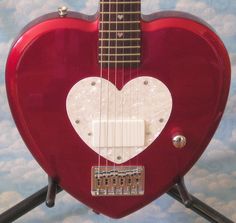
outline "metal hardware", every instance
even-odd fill
[[[100,4],[138,4],[141,2],[137,1],[126,1],[128,2],[118,1],[117,2],[115,1],[109,2],[101,1]]]
[[[99,41],[140,41],[140,38],[124,38],[120,39],[114,38],[99,38]]]
[[[148,81],[146,79],[144,82],[144,85],[148,85]]]
[[[60,7],[58,8],[58,12],[61,17],[65,17],[68,13],[68,8],[65,6]]]
[[[120,60],[116,61],[118,60],[111,61],[107,60],[106,61],[102,60],[104,61],[100,60],[99,59],[99,63],[103,63],[107,62],[112,63],[124,63],[122,64],[127,63],[140,63],[140,60]]]
[[[124,30],[99,30],[100,33],[107,33],[105,32],[110,33],[121,33],[119,32],[126,33],[133,33],[140,32],[140,29],[132,30],[126,30],[122,29]]]
[[[99,167],[92,167],[91,174],[91,194],[94,196],[139,196],[144,194],[144,188],[145,180],[144,167],[142,166],[101,166]]]
[[[107,46],[99,46],[99,49],[137,49],[141,48],[141,47],[137,45],[135,46],[109,46],[111,47]]]
[[[181,148],[185,147],[185,146],[187,142],[186,137],[182,135],[177,135],[173,137],[172,141],[173,145],[177,148]]]
[[[142,12],[138,11],[134,11],[136,12],[130,11],[123,11],[125,12],[119,11],[115,11],[111,12],[100,12],[100,14],[120,14],[121,13],[130,15],[131,14],[139,14]],[[111,2],[106,2],[109,3]]]
[[[100,21],[100,24],[138,24],[141,22],[139,21]]]
[[[138,53],[118,53],[110,54],[112,53],[108,54],[102,53],[98,55],[101,56],[139,56],[142,54]]]
[[[121,156],[117,156],[117,160],[121,160],[123,158]]]

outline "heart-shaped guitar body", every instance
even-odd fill
[[[139,68],[109,69],[105,68],[101,73],[98,61],[98,18],[86,20],[84,15],[70,12],[64,19],[54,12],[35,21],[24,29],[13,45],[7,62],[6,77],[7,92],[12,113],[20,133],[32,154],[49,176],[56,179],[61,187],[76,198],[96,211],[114,218],[120,218],[142,207],[160,196],[176,183],[180,177],[184,176],[199,158],[208,144],[216,129],[222,116],[227,99],[230,81],[230,64],[227,52],[217,35],[202,21],[183,13],[161,13],[141,21],[141,62]],[[126,186],[133,183],[128,178],[138,175],[139,187],[130,187],[130,191],[114,190],[109,187],[107,191],[103,191],[97,179],[101,169],[111,176],[119,175],[118,184],[122,184],[123,173]],[[185,136],[187,144],[181,148],[176,148],[171,140],[177,135]]]

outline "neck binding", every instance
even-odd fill
[[[99,63],[101,63],[103,67],[137,67],[140,62],[140,29],[141,7],[141,0],[100,0],[100,17],[99,40]]]

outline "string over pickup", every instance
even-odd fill
[[[145,175],[144,167],[142,166],[98,166],[92,167],[91,174],[91,194],[94,196],[133,196],[144,195]]]

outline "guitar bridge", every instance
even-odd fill
[[[137,196],[144,195],[145,175],[144,166],[99,166],[101,167],[95,166],[97,167],[92,167],[91,174],[91,194],[94,196]]]

